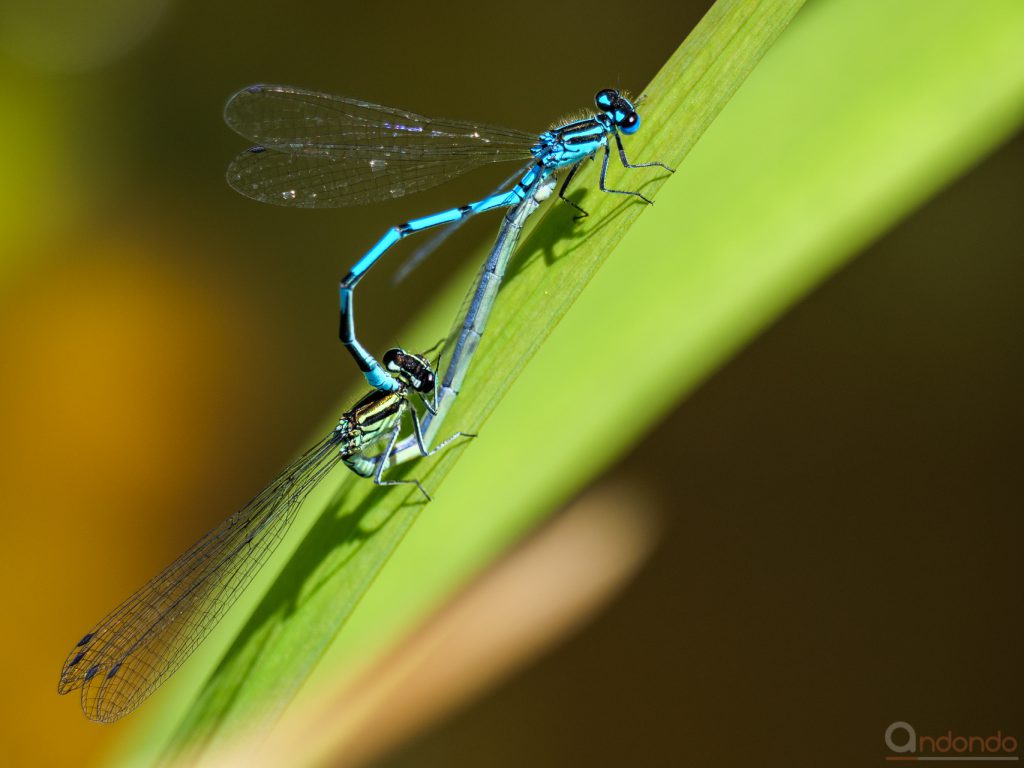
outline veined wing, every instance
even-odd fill
[[[432,118],[359,100],[281,85],[254,85],[241,90],[228,99],[224,112],[225,122],[245,138],[257,144],[282,151],[314,150],[333,155],[345,150],[372,154],[383,148],[395,152],[408,152],[417,155],[456,150],[466,151],[479,150],[485,153],[512,153],[518,158],[538,140],[535,134],[473,122]]]
[[[238,192],[263,202],[296,207],[336,207],[377,202],[430,188],[466,171],[493,162],[530,160],[536,135],[479,123],[430,118],[372,103],[285,86],[257,85],[241,90],[229,99],[224,111],[227,125],[258,146],[236,158],[228,169],[228,181]]]
[[[375,203],[431,188],[482,164],[507,158],[467,158],[455,156],[438,156],[421,160],[395,155],[385,155],[369,160],[347,156],[329,156],[317,154],[285,153],[261,147],[254,147],[234,159],[228,168],[227,181],[237,192],[261,202],[290,207],[313,208],[340,207]]]
[[[111,722],[134,710],[165,680],[177,670],[214,627],[283,538],[304,498],[341,458],[337,446],[337,433],[333,432],[280,473],[262,492],[213,530],[86,634],[68,655],[57,690],[61,695],[80,688],[83,712],[94,721]]]

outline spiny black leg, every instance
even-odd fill
[[[627,159],[620,135],[616,131],[615,136],[618,152],[622,165],[627,168],[635,168],[652,167],[656,166],[661,167],[670,172],[674,173],[676,171],[663,163],[657,161],[653,162],[637,164],[631,164]]]
[[[474,433],[468,433],[457,431],[441,442],[427,453],[426,456],[432,455],[441,451],[449,445],[453,441],[461,437],[470,438],[476,438],[478,435]]]
[[[432,406],[426,402],[426,399],[421,396],[425,406],[432,415],[436,415],[437,412],[440,386],[440,381],[442,376],[441,369],[441,365],[447,337],[440,340],[434,347],[439,347],[436,362],[434,367],[435,381],[432,398]]]
[[[438,399],[437,390],[436,387],[433,397],[433,403],[427,400],[421,393],[417,393],[427,412],[432,416],[437,416]]]
[[[413,422],[414,432],[417,442],[419,451],[423,457],[429,457],[441,451],[454,440],[460,437],[474,438],[478,435],[471,433],[457,432],[447,438],[432,449],[428,449],[422,431],[422,427],[417,412],[411,408],[411,417]]]
[[[421,424],[418,414],[414,408],[410,408],[411,418],[413,423],[414,433],[421,456],[425,457],[429,455],[430,452],[426,445],[425,440],[423,436]]]
[[[599,186],[601,191],[611,193],[629,195],[638,197],[650,205],[654,202],[640,193],[635,191],[627,191],[608,188],[605,183],[610,154],[610,146],[607,139],[605,141],[605,152],[602,163]]]
[[[580,163],[575,163],[570,169],[559,191],[558,197],[564,202],[569,204],[581,213],[573,217],[574,221],[578,221],[590,215],[589,213],[576,203],[565,197],[565,193],[570,182],[580,167]]]
[[[428,501],[433,500],[417,479],[389,481],[382,480],[383,473],[387,467],[391,455],[398,438],[401,428],[401,420],[399,417],[388,441],[387,447],[380,457],[374,479],[374,483],[379,486],[394,486],[406,484],[413,484],[421,491]]]

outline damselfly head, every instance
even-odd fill
[[[392,348],[385,352],[382,359],[385,368],[393,375],[415,391],[422,393],[432,392],[435,386],[435,375],[432,367],[425,357],[408,352],[400,348]]]
[[[618,130],[627,135],[635,133],[640,125],[640,118],[633,104],[616,90],[612,89],[602,89],[595,97],[595,102],[598,107],[609,116]]]

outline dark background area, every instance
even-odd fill
[[[1018,340],[1024,323],[1020,179],[1024,170],[1024,140],[1019,136],[872,246],[795,308],[708,382],[601,481],[607,485],[640,484],[664,505],[667,533],[652,561],[610,611],[529,670],[382,764],[388,766],[521,765],[884,766],[884,731],[892,721],[910,721],[920,735],[1022,735],[1021,674],[1021,445],[1024,359]]]
[[[474,175],[413,200],[331,213],[262,207],[233,193],[222,180],[227,161],[246,144],[220,121],[226,96],[251,81],[287,82],[439,114],[538,130],[587,105],[600,86],[642,88],[711,3],[564,3],[495,12],[476,3],[425,4],[170,4],[117,0],[93,5],[54,1],[6,5],[0,13],[0,54],[6,182],[0,188],[0,419],[4,425],[0,471],[7,550],[2,566],[9,626],[0,648],[8,662],[2,753],[8,764],[96,764],[123,731],[95,726],[53,689],[70,642],[261,485],[293,454],[357,379],[336,338],[336,281],[356,256],[393,223],[487,193],[497,178]],[[881,765],[883,729],[895,719],[910,720],[923,732],[1016,733],[1020,730],[1019,512],[1021,203],[1024,142],[1018,137],[835,276],[700,389],[603,482],[642,485],[659,499],[669,525],[655,559],[620,601],[578,637],[438,731],[411,744],[390,765],[528,764]],[[413,279],[394,289],[387,278],[402,256],[360,286],[360,332],[370,349],[388,345],[462,255],[493,235],[495,220],[473,221]]]
[[[3,634],[0,651],[12,664],[0,754],[10,764],[97,764],[131,728],[130,721],[107,729],[85,721],[75,700],[54,693],[66,651],[89,627],[275,475],[357,382],[356,370],[337,340],[337,280],[390,225],[486,195],[506,172],[474,174],[417,197],[362,209],[298,211],[260,205],[233,192],[223,179],[227,163],[248,144],[224,125],[221,112],[228,95],[253,82],[291,83],[418,111],[541,131],[568,114],[587,108],[602,86],[642,89],[711,3],[638,3],[627,11],[609,0],[497,11],[466,0],[440,6],[418,3],[183,3],[170,0],[41,0],[0,5],[0,146],[4,146],[4,182],[0,187],[0,422],[4,423],[0,475],[8,551],[0,566],[11,624],[20,630]],[[483,217],[466,225],[414,278],[395,288],[390,279],[408,248],[360,285],[359,334],[371,349],[386,348],[463,256],[494,236],[495,217]]]

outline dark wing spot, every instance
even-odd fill
[[[84,677],[84,682],[88,682],[98,673],[99,669],[99,664],[93,666],[89,669]]]

